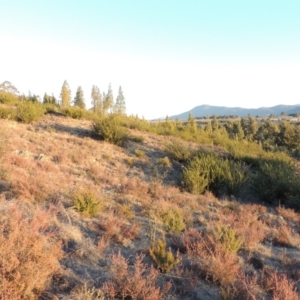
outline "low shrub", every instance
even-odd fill
[[[52,103],[47,103],[43,104],[43,106],[46,111],[46,113],[57,113],[59,111],[59,107],[56,105]]]
[[[217,193],[221,187],[225,187],[229,193],[235,195],[239,193],[242,187],[248,178],[246,166],[239,162],[230,161],[219,157],[214,152],[200,152],[197,156],[190,160],[187,166],[183,170],[182,178],[184,187],[189,191],[195,194],[200,194],[208,189]]]
[[[18,100],[18,96],[17,96],[13,94],[2,91],[0,91],[0,103],[7,104],[13,104],[17,103]]]
[[[95,193],[86,189],[82,190],[80,190],[75,192],[72,196],[73,204],[75,209],[84,215],[88,217],[92,217],[96,215],[101,209],[101,203]]]
[[[10,107],[0,107],[0,118],[3,119],[15,119],[16,115],[16,110],[14,108]]]
[[[229,252],[236,253],[241,247],[243,243],[243,240],[237,235],[236,231],[232,228],[219,225],[218,225],[213,232],[214,237],[217,243],[219,241],[222,247],[225,252]]]
[[[128,138],[132,141],[138,143],[143,143],[145,139],[144,138],[143,136],[136,136],[132,135]]]
[[[178,209],[174,208],[168,210],[162,214],[161,213],[161,218],[163,222],[166,227],[167,231],[178,232],[180,232],[184,230],[185,229],[185,225],[183,215],[181,211]]]
[[[192,156],[192,152],[191,149],[182,143],[177,141],[172,141],[171,143],[166,146],[166,150],[171,157],[173,159],[180,162],[184,162],[188,160]]]
[[[138,157],[142,157],[145,156],[145,152],[139,149],[136,149],[135,151],[135,155]]]
[[[293,165],[284,161],[274,161],[272,162],[261,162],[259,167],[255,173],[251,175],[252,185],[253,189],[257,192],[260,197],[262,201],[267,201],[265,202],[271,203],[275,201],[280,201],[284,203],[290,197],[296,196],[295,193],[297,190],[294,186],[299,184],[299,178]]]
[[[100,118],[96,120],[92,123],[92,128],[94,132],[104,140],[117,145],[123,145],[128,139],[128,133],[127,129],[121,126],[119,121],[118,116],[111,115],[111,116]]]
[[[63,108],[61,111],[64,116],[73,118],[74,119],[81,119],[85,117],[86,111],[84,109],[77,107],[66,107],[68,108]]]
[[[163,157],[165,158],[159,158],[158,160],[158,164],[162,166],[169,167],[171,166],[171,163],[168,157]]]
[[[224,181],[227,188],[229,194],[235,196],[239,194],[241,190],[244,185],[248,180],[248,168],[245,164],[241,162],[227,161],[228,169],[224,178]]]
[[[37,120],[44,115],[45,111],[45,110],[41,104],[32,102],[30,101],[23,101],[18,104],[17,109],[16,116],[16,120],[23,123],[30,123]]]
[[[151,257],[157,265],[160,270],[164,273],[166,273],[170,271],[174,266],[180,262],[179,258],[174,256],[171,250],[172,249],[166,250],[166,242],[164,238],[163,239],[155,240],[152,245],[150,249],[150,255]]]

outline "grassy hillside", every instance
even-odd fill
[[[0,119],[0,150],[1,155],[0,176],[0,248],[2,254],[0,284],[0,299],[212,299],[299,299],[300,232],[299,197],[299,178],[297,174],[297,161],[282,152],[266,152],[257,144],[224,137],[222,131],[214,134],[196,130],[191,124],[188,132],[168,122],[152,127],[145,121],[129,119],[117,122],[116,129],[123,128],[124,138],[119,146],[105,140],[99,134],[102,124],[85,119],[73,119],[57,113],[45,115],[30,124],[18,123],[14,120]]]

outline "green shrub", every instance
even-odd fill
[[[186,146],[182,143],[177,141],[172,141],[171,143],[166,146],[166,150],[171,157],[172,158],[177,161],[182,162],[184,162],[188,160],[192,156],[192,152],[190,148]]]
[[[129,139],[134,142],[139,143],[143,143],[144,141],[144,137],[140,136],[130,136]]]
[[[3,119],[15,119],[16,114],[16,110],[12,107],[0,107],[0,118]]]
[[[18,102],[18,96],[17,96],[13,94],[2,91],[0,91],[0,103],[7,104],[14,104]]]
[[[46,113],[57,113],[59,111],[59,107],[56,105],[52,103],[47,103],[43,104],[43,106],[46,111]]]
[[[104,140],[117,145],[123,145],[128,139],[128,134],[127,129],[121,126],[117,116],[112,115],[107,117],[106,117],[95,120],[92,124],[93,131]]]
[[[135,151],[135,155],[138,157],[142,157],[145,156],[145,152],[139,149],[136,149]]]
[[[185,226],[183,215],[181,211],[177,209],[173,208],[162,214],[161,217],[163,222],[166,227],[167,231],[178,232],[180,232],[184,230]]]
[[[236,231],[232,228],[219,225],[220,226],[217,226],[213,232],[214,237],[217,241],[221,243],[222,247],[225,252],[236,253],[241,247],[243,243],[243,240],[239,237],[237,235]]]
[[[168,157],[163,157],[165,158],[159,158],[158,160],[158,164],[162,166],[170,167],[171,165],[171,163]]]
[[[242,163],[232,161],[218,157],[215,153],[202,151],[197,154],[197,156],[190,160],[186,168],[183,169],[182,179],[184,187],[189,191],[195,194],[201,194],[207,189],[216,192],[218,192],[221,187],[226,187],[229,193],[234,195],[238,194],[248,177],[247,172],[247,167]]]
[[[227,161],[228,170],[227,171],[224,175],[224,183],[226,186],[230,195],[235,195],[235,196],[239,194],[242,188],[248,179],[248,173],[247,175],[248,170],[247,166],[243,163],[241,162]]]
[[[262,161],[259,167],[256,171],[251,177],[252,182],[252,186],[264,202],[265,201],[271,203],[275,201],[280,201],[285,202],[290,196],[294,197],[294,190],[295,183],[299,185],[299,178],[293,165],[284,161],[274,161],[266,162]]]
[[[86,189],[84,190],[75,192],[72,196],[73,204],[75,209],[84,215],[88,217],[92,217],[96,215],[101,209],[101,203],[98,199],[95,193],[92,192]]]
[[[84,109],[77,107],[66,107],[68,108],[63,108],[61,111],[64,116],[73,118],[74,119],[81,119],[85,117],[86,111]]]
[[[161,240],[157,240],[153,243],[156,245],[152,245],[150,249],[150,255],[151,257],[157,265],[160,270],[164,273],[166,273],[170,271],[175,265],[179,263],[179,259],[177,257],[175,258],[171,250],[172,249],[166,250],[166,243],[165,239],[159,239]]]
[[[37,121],[40,117],[44,115],[45,111],[45,110],[41,104],[32,102],[30,101],[22,101],[22,102],[18,104],[17,109],[16,116],[16,120],[23,123],[30,123],[34,121]]]
[[[190,160],[187,167],[183,169],[183,175],[182,173],[183,183],[184,187],[189,191],[195,194],[201,194],[207,189],[217,190],[221,186],[223,182],[224,174],[224,162],[220,159],[213,153],[203,153],[198,154],[197,156]]]

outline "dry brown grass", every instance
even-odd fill
[[[0,235],[0,250],[2,258],[0,262],[1,275],[0,283],[1,299],[37,299],[41,292],[49,285],[52,275],[56,273],[59,269],[59,260],[62,256],[61,248],[61,244],[56,238],[57,233],[50,229],[51,215],[55,212],[52,210],[42,211],[37,209],[32,216],[25,216],[16,205],[12,207],[1,212]]]
[[[99,221],[94,224],[96,230],[102,230],[106,240],[111,240],[119,243],[125,246],[129,246],[132,240],[138,237],[141,230],[141,226],[137,223],[132,223],[132,224],[124,219],[120,218],[120,216],[111,213],[106,216],[101,217]]]
[[[182,191],[180,184],[181,163],[174,161],[168,166],[158,162],[166,156],[164,148],[171,138],[132,130],[130,134],[142,136],[143,144],[131,140],[122,148],[93,138],[90,129],[90,121],[69,119],[57,116],[46,115],[38,122],[32,125],[18,124],[12,121],[0,120],[0,127],[10,134],[5,141],[5,150],[1,162],[5,175],[0,181],[1,239],[0,249],[7,259],[1,261],[0,299],[35,299],[40,294],[67,299],[141,299],[194,299],[206,292],[214,299],[219,300],[222,293],[223,299],[299,299],[295,289],[299,276],[298,267],[300,222],[299,212],[281,207],[275,209],[266,205],[248,204],[241,201],[231,201],[220,199],[210,192],[196,196]],[[180,252],[181,262],[164,274],[160,274],[149,254],[153,239],[165,236],[165,247],[173,253]],[[99,213],[88,218],[75,210],[72,195],[83,188],[91,191],[103,204]],[[262,263],[262,270],[251,264],[251,257],[257,257]],[[183,142],[194,150],[200,145]],[[51,280],[51,276],[59,269],[60,273]],[[136,154],[135,149],[143,151],[145,155]],[[53,205],[59,209],[55,211],[47,209]],[[172,281],[172,291],[165,279]],[[143,252],[146,256],[136,255]]]
[[[288,279],[288,278],[285,274],[281,274],[275,271],[276,272],[273,272],[267,271],[263,273],[262,284],[265,290],[269,292],[272,296],[274,300],[280,300],[282,299],[287,300],[292,299],[296,300],[300,299],[295,283]]]
[[[160,300],[168,292],[171,287],[171,283],[166,283],[161,289],[156,282],[160,273],[152,267],[148,267],[142,262],[145,256],[139,255],[135,256],[135,261],[133,267],[130,266],[128,261],[120,253],[112,255],[111,260],[112,265],[111,268],[112,278],[103,284],[103,291],[107,298],[105,299],[125,299],[148,300]]]
[[[225,286],[235,281],[237,275],[240,268],[238,256],[237,256],[236,252],[226,251],[221,243],[216,241],[215,237],[207,233],[201,233],[194,229],[191,229],[185,233],[184,238],[184,245],[187,250],[187,254],[195,258],[201,275],[210,280],[218,283],[222,286]]]

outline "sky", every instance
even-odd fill
[[[124,93],[128,115],[132,114],[149,119],[174,115],[190,110],[196,106],[204,104],[234,107],[256,108],[281,104],[300,104],[300,0],[294,0],[113,0],[8,0],[0,0],[0,83],[6,80],[10,81],[22,93],[26,94],[30,93],[43,96],[45,92],[58,98],[64,81],[68,81],[73,98],[79,85],[83,88],[86,103],[89,108],[92,102],[90,97],[92,85],[98,85],[102,93],[106,92],[110,82],[116,99],[120,84]]]

